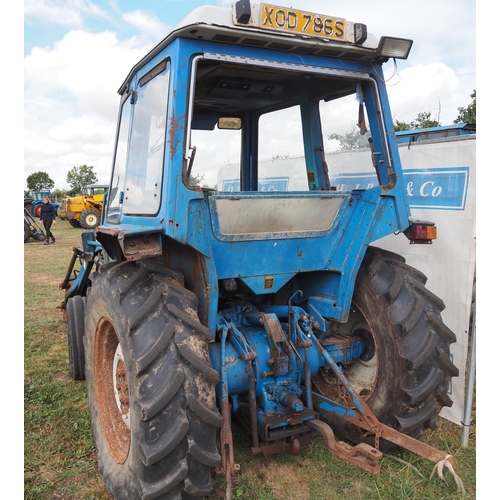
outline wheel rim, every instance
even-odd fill
[[[128,429],[130,429],[129,393],[128,388],[128,383],[126,373],[125,364],[121,347],[121,343],[117,345],[113,361],[113,386],[116,404],[120,411],[121,417]]]
[[[116,462],[120,464],[124,463],[128,456],[131,441],[130,424],[129,397],[128,383],[125,364],[121,347],[114,328],[109,320],[102,318],[96,330],[94,352],[94,368],[97,408],[103,433],[111,455]]]

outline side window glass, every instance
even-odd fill
[[[123,213],[130,215],[155,215],[159,210],[161,199],[161,189],[165,144],[166,121],[170,65],[165,61],[154,68],[139,81],[139,87],[137,91],[131,132],[123,199]]]
[[[120,195],[123,191],[125,179],[127,153],[128,137],[130,128],[131,108],[131,100],[130,95],[123,104],[121,113],[118,138],[117,142],[113,172],[108,199],[107,222],[114,223],[119,223],[120,206],[121,202]]]

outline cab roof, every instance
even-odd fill
[[[252,21],[246,26],[239,23],[235,20],[235,3],[231,9],[213,6],[200,7],[194,10],[169,33],[166,37],[132,68],[118,92],[121,96],[127,89],[128,85],[137,71],[177,38],[182,38],[264,48],[300,54],[309,54],[362,61],[381,62],[381,58],[377,51],[378,41],[376,37],[368,33],[364,42],[359,45],[353,43],[353,31],[355,23],[346,21],[346,41],[342,42],[327,38],[315,37],[293,33],[284,33],[263,29]],[[260,4],[252,5],[252,9],[260,8]]]

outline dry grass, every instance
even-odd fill
[[[111,500],[97,471],[95,451],[89,423],[85,382],[76,382],[68,376],[67,331],[59,307],[64,293],[57,287],[65,276],[74,246],[80,245],[80,230],[72,228],[65,221],[58,221],[53,231],[57,239],[57,244],[46,246],[31,239],[24,247],[24,498],[30,500],[60,499],[79,500]],[[465,497],[458,494],[452,476],[445,473],[446,483],[435,477],[429,482],[433,464],[408,452],[402,451],[397,456],[412,465],[416,469],[385,456],[382,460],[382,473],[374,476],[346,463],[328,452],[320,439],[316,439],[297,456],[279,455],[270,457],[252,456],[249,445],[235,432],[235,461],[241,465],[241,471],[233,477],[233,498],[247,500],[376,500],[427,499],[431,500],[476,499],[476,438],[474,417],[468,448],[461,447],[461,428],[443,419],[440,431],[424,436],[426,442],[455,456],[460,464],[459,474],[464,483],[466,491]],[[210,500],[225,500],[225,477],[217,477]]]

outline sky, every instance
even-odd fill
[[[119,101],[117,91],[131,68],[176,25],[196,7],[207,4],[230,7],[231,1],[222,0],[24,0],[23,76],[24,82],[23,108],[24,167],[23,190],[29,174],[40,171],[47,172],[55,184],[55,189],[67,189],[66,174],[75,166],[92,165],[100,183],[109,181]],[[398,0],[275,0],[271,4],[331,15],[366,24],[369,32],[379,38],[384,35],[411,38],[414,42],[409,60],[397,62],[397,72],[389,82],[388,92],[394,119],[410,122],[421,112],[429,112],[444,125],[451,124],[458,115],[458,107],[470,105],[472,92],[476,87],[476,2],[472,0],[422,0],[410,6]],[[385,68],[392,75],[395,69],[390,61]]]

